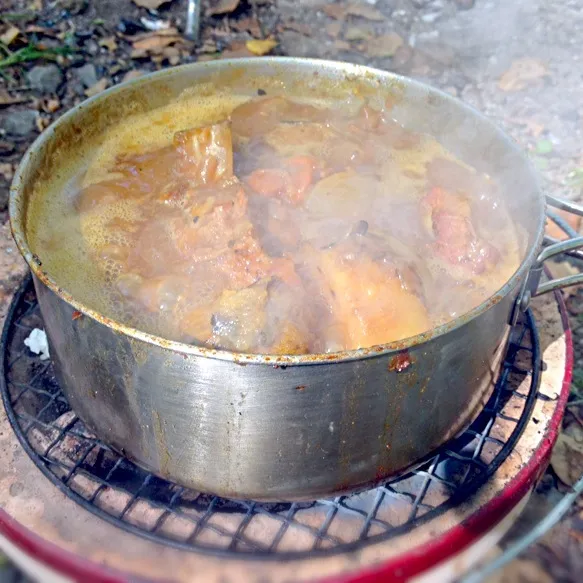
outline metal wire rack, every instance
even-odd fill
[[[43,361],[25,346],[24,341],[35,328],[43,329],[43,324],[31,280],[27,277],[16,294],[7,316],[1,342],[0,389],[8,417],[21,444],[43,473],[63,492],[95,515],[135,534],[182,549],[250,558],[300,558],[310,555],[349,551],[405,532],[462,502],[488,480],[512,450],[529,418],[537,398],[541,366],[541,358],[537,332],[532,314],[528,312],[513,329],[504,362],[492,396],[481,414],[467,430],[436,452],[415,469],[363,492],[310,502],[269,504],[225,499],[189,490],[164,480],[138,467],[91,434],[71,409],[54,376],[50,359]]]

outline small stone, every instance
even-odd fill
[[[22,110],[9,114],[5,114],[0,121],[0,126],[8,135],[16,137],[24,137],[26,136],[36,129],[36,122],[38,115],[37,111],[33,110]]]
[[[94,65],[90,63],[84,65],[73,70],[73,74],[83,87],[85,89],[95,86],[98,81],[96,70]]]
[[[43,65],[39,65],[32,68],[27,74],[28,81],[32,88],[43,93],[55,94],[63,81],[63,74],[60,68],[56,64]]]

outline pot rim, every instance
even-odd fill
[[[511,138],[484,115],[470,106],[438,89],[401,75],[366,66],[337,61],[290,57],[253,57],[200,63],[192,63],[155,72],[114,86],[80,103],[59,118],[39,135],[27,150],[18,167],[11,185],[9,199],[9,217],[11,231],[18,248],[34,276],[75,310],[129,337],[173,351],[193,356],[200,356],[243,364],[266,364],[270,366],[314,365],[359,360],[372,357],[395,354],[435,339],[460,328],[506,297],[515,287],[535,262],[544,232],[545,216],[545,199],[531,164]],[[449,322],[412,337],[369,347],[330,353],[320,353],[296,355],[280,355],[241,353],[192,345],[163,338],[120,323],[85,305],[64,289],[48,274],[41,269],[41,264],[28,245],[24,231],[24,205],[20,195],[24,182],[25,168],[33,162],[34,157],[43,144],[52,138],[56,128],[68,122],[88,105],[104,101],[110,96],[128,88],[148,84],[151,80],[176,75],[185,70],[207,68],[212,71],[218,68],[253,66],[258,62],[280,66],[302,64],[308,67],[318,67],[357,77],[366,76],[384,80],[401,82],[437,96],[446,101],[454,101],[457,107],[490,126],[501,141],[505,142],[506,147],[521,158],[535,180],[541,211],[533,244],[512,276],[498,291],[470,311]]]

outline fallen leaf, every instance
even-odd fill
[[[392,32],[387,34],[370,40],[366,51],[369,56],[381,58],[393,57],[397,51],[404,43],[403,38],[396,33]]]
[[[561,481],[567,485],[572,486],[579,478],[583,472],[583,443],[564,433],[559,434],[559,435],[551,457],[551,464],[553,469]]]
[[[150,54],[161,54],[164,49],[169,46],[176,43],[181,43],[183,40],[180,35],[165,35],[157,34],[157,35],[146,37],[148,38],[143,38],[133,43],[133,49],[130,55],[133,58],[142,58]]]
[[[385,20],[385,16],[377,9],[371,6],[364,4],[350,4],[346,10],[346,14],[353,16],[362,18],[367,20],[379,22]]]
[[[300,23],[293,21],[290,22],[286,23],[283,26],[284,29],[291,30],[297,32],[306,36],[312,36],[312,28],[306,24]]]
[[[43,105],[43,110],[48,113],[53,113],[59,109],[61,104],[59,100],[57,99],[48,99]]]
[[[0,37],[0,41],[5,45],[10,46],[15,39],[22,33],[18,28],[14,26],[10,26]]]
[[[341,22],[336,21],[334,22],[328,23],[325,28],[326,31],[328,35],[334,38],[338,37],[342,29],[343,23]]]
[[[0,89],[0,108],[8,106],[15,104],[28,102],[30,99],[24,96],[13,96],[9,95],[6,91]]]
[[[145,72],[141,70],[131,70],[126,73],[122,79],[122,82],[130,81],[141,77],[145,74]]]
[[[268,39],[270,38],[261,40],[255,39],[247,41],[246,44],[247,49],[253,54],[258,56],[262,56],[267,54],[273,50],[278,44],[274,39]]]
[[[29,11],[30,10],[41,11],[43,7],[42,4],[42,0],[32,0],[28,6]]]
[[[158,31],[144,32],[131,36],[127,36],[119,35],[121,36],[130,42],[134,42],[149,38],[161,36],[181,36],[177,28],[175,27],[169,27],[171,28],[163,29]]]
[[[85,95],[89,97],[96,95],[106,89],[108,85],[108,80],[104,77],[98,81],[94,85],[90,87],[85,91]]]
[[[42,27],[35,25],[28,25],[25,30],[26,33],[30,33],[39,34],[55,38],[59,38],[60,35],[54,31],[50,29]],[[62,36],[64,37],[64,33]]]
[[[99,45],[108,49],[108,51],[113,52],[117,49],[117,44],[116,40],[114,36],[111,36],[100,39],[98,43]]]
[[[343,40],[338,39],[334,41],[333,46],[336,50],[341,51],[348,51],[352,49],[351,44]]]
[[[234,12],[240,4],[240,0],[210,0],[210,6],[207,8],[206,13],[208,16],[212,16],[230,13]]]
[[[204,41],[203,45],[199,47],[197,52],[202,53],[217,53],[219,52],[218,48],[216,44],[213,40],[209,39],[208,39]],[[241,46],[244,46],[244,43],[241,43]]]
[[[371,31],[355,26],[351,26],[347,28],[344,34],[344,38],[348,41],[355,42],[353,41],[367,40],[371,38],[373,33]]]
[[[550,140],[546,139],[542,139],[537,142],[535,149],[536,153],[540,155],[550,154],[553,150],[553,144]]]
[[[327,15],[332,18],[338,20],[343,19],[346,14],[346,8],[338,4],[329,4],[322,7],[322,11]]]
[[[156,10],[162,5],[173,0],[132,0],[135,5],[151,10]]]
[[[8,163],[0,163],[0,175],[1,175],[8,181],[9,181],[13,178],[14,170],[12,164]]]
[[[50,119],[41,116],[37,116],[36,121],[35,119],[36,126],[39,132],[45,131],[43,130],[50,125]]]
[[[506,92],[513,92],[520,91],[548,74],[547,68],[544,62],[538,59],[530,58],[523,58],[514,61],[511,66],[500,78],[498,82],[499,89]]]
[[[255,18],[248,17],[244,18],[230,22],[230,27],[235,30],[239,32],[249,32],[252,36],[257,37],[262,35],[261,29],[258,20]]]

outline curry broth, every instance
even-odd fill
[[[412,336],[464,314],[499,290],[517,269],[520,258],[516,234],[495,183],[458,161],[433,138],[404,130],[390,118],[390,103],[382,110],[365,105],[348,108],[336,103],[290,101],[278,96],[257,97],[225,95],[191,97],[147,114],[135,115],[108,133],[88,165],[56,195],[35,200],[35,214],[47,218],[28,229],[30,244],[48,272],[87,305],[125,324],[174,340],[244,352],[290,354],[339,351],[379,344]]]

